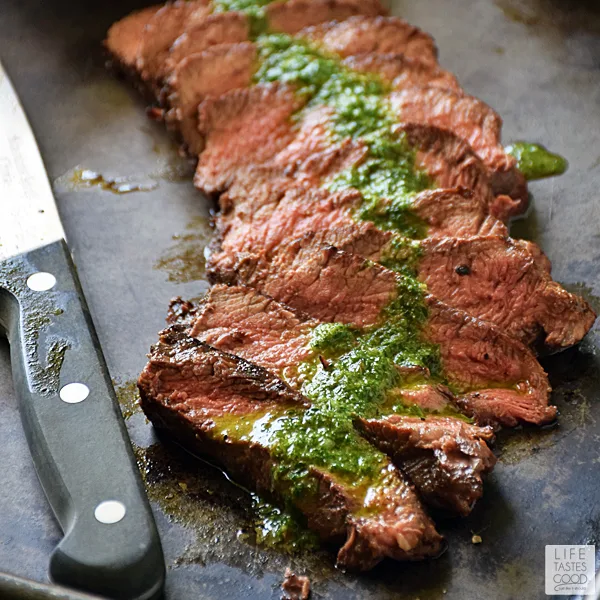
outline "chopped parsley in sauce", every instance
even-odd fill
[[[566,171],[568,164],[565,158],[549,151],[543,146],[535,143],[519,142],[515,142],[505,148],[506,152],[517,159],[517,165],[519,169],[528,180],[533,180],[562,174]]]
[[[260,65],[255,76],[257,82],[279,82],[297,86],[297,93],[310,97],[306,110],[322,105],[331,108],[332,116],[330,124],[332,139],[357,138],[368,147],[368,156],[362,163],[339,174],[326,184],[332,191],[353,188],[361,192],[364,200],[355,217],[373,222],[383,229],[390,229],[412,238],[421,238],[426,236],[426,226],[410,209],[415,194],[433,185],[426,173],[417,167],[413,150],[402,135],[394,132],[397,122],[389,112],[385,96],[389,88],[375,75],[355,72],[341,64],[339,58],[328,55],[312,45],[284,34],[264,34],[257,37],[260,59]]]
[[[273,477],[290,500],[300,495],[312,494],[318,484],[312,469],[324,470],[363,500],[370,487],[382,485],[389,474],[389,458],[366,441],[355,429],[356,418],[373,418],[392,413],[423,417],[421,408],[402,402],[402,389],[417,384],[437,382],[443,379],[438,347],[425,339],[423,329],[429,313],[424,301],[425,287],[416,278],[414,269],[419,256],[418,246],[409,239],[426,236],[426,225],[410,211],[413,195],[433,185],[426,174],[416,166],[415,153],[402,135],[393,132],[397,122],[391,115],[386,102],[387,86],[375,75],[358,73],[345,67],[338,57],[324,53],[318,47],[284,34],[261,33],[255,36],[259,51],[259,61],[255,82],[278,82],[291,85],[308,100],[306,110],[321,106],[328,107],[332,115],[329,124],[332,141],[350,138],[361,141],[368,149],[366,160],[325,183],[331,190],[354,188],[361,192],[363,201],[354,218],[376,222],[378,226],[398,233],[389,244],[382,262],[397,271],[397,295],[384,309],[377,324],[361,329],[338,323],[319,324],[311,333],[309,345],[313,356],[297,368],[294,378],[287,381],[311,400],[310,408],[282,407],[274,411],[242,417],[225,416],[216,420],[214,433],[233,439],[256,442],[269,448],[274,458]]]

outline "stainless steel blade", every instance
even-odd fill
[[[14,89],[0,62],[0,260],[28,251],[64,238],[64,233],[45,168],[33,133]]]

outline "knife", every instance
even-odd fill
[[[115,599],[144,600],[157,597],[163,588],[165,569],[160,541],[99,343],[78,280],[40,153],[24,112],[0,62],[0,330],[9,340],[12,371],[22,421],[38,477],[65,536],[50,556],[50,579],[63,585]]]

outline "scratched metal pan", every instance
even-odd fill
[[[559,426],[543,431],[526,430],[502,436],[497,445],[502,458],[487,483],[485,496],[469,519],[439,522],[450,549],[438,560],[416,564],[387,563],[360,577],[333,570],[331,552],[291,555],[255,546],[247,496],[215,470],[156,440],[150,426],[134,406],[133,382],[164,319],[168,300],[173,296],[198,297],[207,287],[201,269],[202,247],[210,233],[207,224],[209,205],[192,187],[188,166],[180,160],[162,127],[146,119],[143,105],[126,83],[115,80],[104,69],[99,44],[109,24],[136,6],[131,2],[4,0],[0,8],[0,54],[29,114],[58,197],[59,207],[110,370],[116,383],[156,513],[168,565],[167,600],[278,598],[283,571],[288,564],[311,577],[315,599],[544,598],[544,545],[599,543],[600,525],[600,361],[597,355],[598,329],[580,347],[544,360],[561,414]],[[526,219],[513,225],[513,234],[537,240],[552,259],[555,278],[600,307],[600,202],[600,9],[580,3],[557,0],[453,0],[408,0],[394,4],[394,12],[430,31],[438,42],[443,66],[455,72],[466,89],[493,105],[504,118],[504,141],[522,139],[541,142],[568,157],[570,167],[566,175],[530,185],[535,204]],[[7,346],[0,346],[0,570],[45,582],[48,556],[60,536],[34,475],[20,425],[10,380]],[[88,182],[83,168],[102,174],[104,181]],[[114,193],[123,184],[139,191]],[[482,544],[472,544],[473,534],[482,537]]]

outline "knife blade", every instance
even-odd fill
[[[65,239],[60,218],[37,144],[12,84],[0,62],[0,331],[7,335],[10,345],[12,371],[22,421],[37,474],[64,536],[50,557],[50,579],[63,585],[115,599],[142,600],[158,597],[164,585],[165,567],[160,541],[107,368]]]

